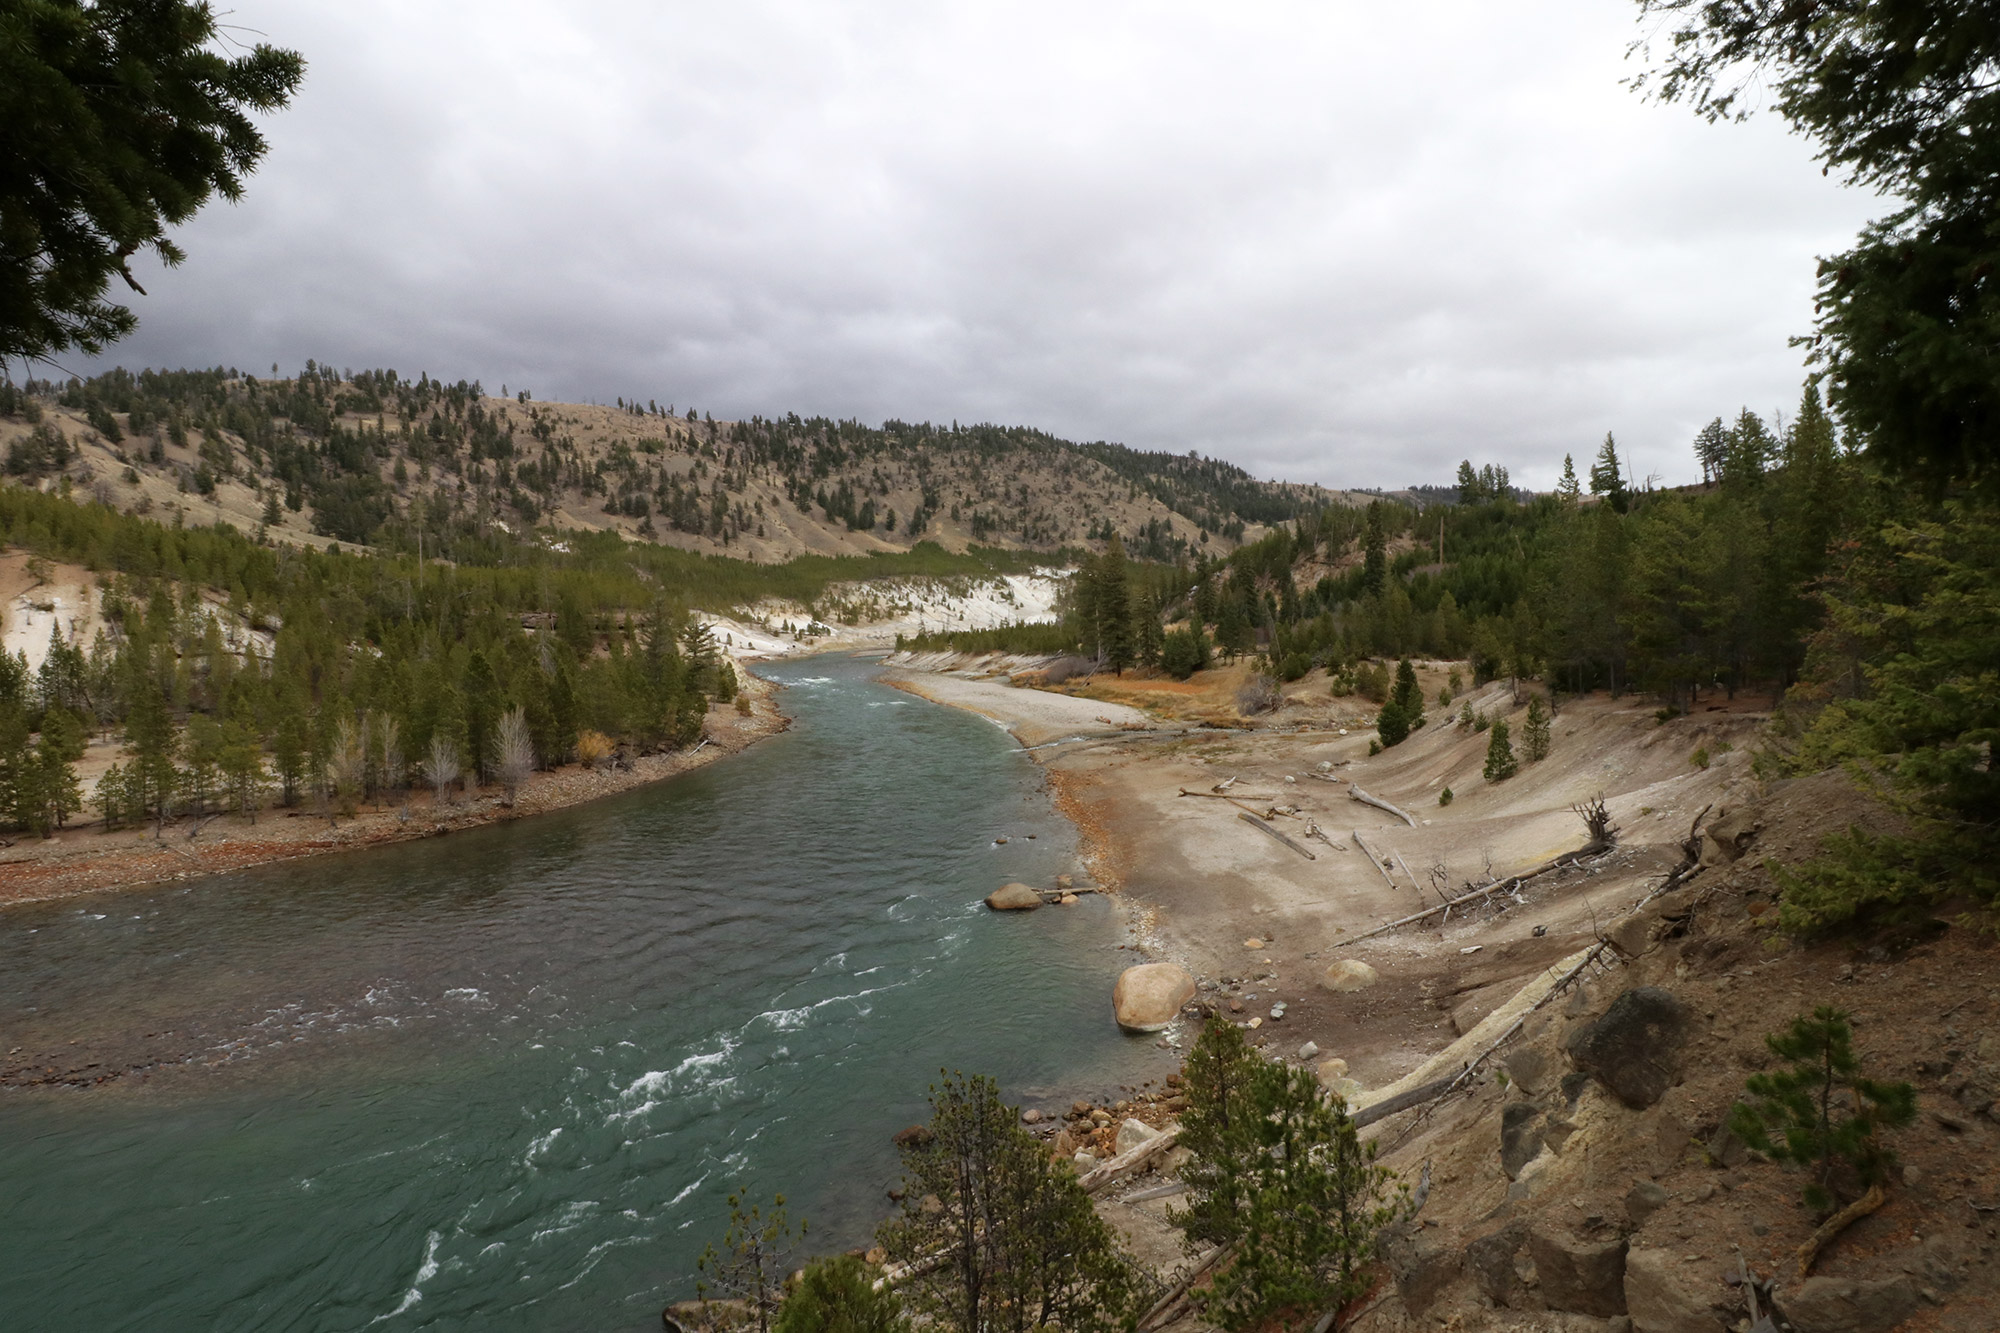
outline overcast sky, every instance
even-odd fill
[[[1517,481],[1550,485],[1566,450],[1584,465],[1606,430],[1669,482],[1694,473],[1687,441],[1710,416],[1794,408],[1803,370],[1786,337],[1809,328],[1814,257],[1841,247],[1882,203],[1831,183],[1776,118],[1717,127],[1624,90],[1637,7],[1628,0],[1256,3],[620,3],[240,0],[227,20],[303,52],[311,67],[293,106],[268,121],[271,152],[240,205],[214,204],[182,232],[188,263],[145,282],[140,331],[105,360],[137,365],[386,366],[565,399],[651,398],[732,418],[758,413],[1021,423],[1073,437],[1224,456],[1266,476],[1360,486],[1447,480],[1460,457],[1509,465]]]

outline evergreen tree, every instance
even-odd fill
[[[1704,485],[1721,479],[1729,447],[1729,435],[1720,417],[1716,417],[1697,434],[1694,443],[1694,451],[1702,469]]]
[[[1366,596],[1379,597],[1386,587],[1388,570],[1386,551],[1386,544],[1381,501],[1371,501],[1367,509],[1366,526],[1364,540],[1364,559],[1361,589]]]
[[[1804,1194],[1807,1206],[1822,1214],[1832,1212],[1838,1200],[1884,1183],[1896,1157],[1878,1138],[1878,1130],[1908,1126],[1916,1115],[1915,1091],[1908,1083],[1886,1083],[1861,1076],[1846,1013],[1823,1005],[1808,1016],[1799,1016],[1785,1033],[1766,1036],[1766,1045],[1777,1058],[1790,1062],[1788,1070],[1750,1075],[1745,1088],[1753,1100],[1737,1103],[1731,1110],[1728,1127],[1751,1149],[1808,1170]]]
[[[1479,478],[1469,460],[1462,460],[1458,467],[1456,481],[1459,504],[1469,507],[1474,505],[1484,498]]]
[[[498,679],[484,651],[476,648],[471,654],[463,678],[463,691],[465,730],[465,753],[470,774],[477,782],[491,778],[497,756],[493,747],[495,729],[504,706]]]
[[[1608,431],[1590,471],[1590,489],[1592,494],[1603,496],[1610,507],[1619,514],[1627,513],[1629,507],[1630,495],[1624,475],[1624,466],[1618,455],[1613,434]]]
[[[786,1298],[772,1326],[775,1333],[904,1333],[908,1326],[893,1288],[876,1289],[873,1272],[860,1260],[846,1254],[814,1260],[803,1269]]]
[[[62,829],[70,815],[82,809],[83,799],[74,764],[84,756],[87,740],[84,729],[73,714],[64,709],[55,709],[45,715],[35,757],[39,771],[39,798],[44,812],[39,829],[46,834]]]
[[[164,701],[155,689],[141,687],[126,719],[127,746],[130,752],[127,783],[137,798],[136,807],[149,813],[155,820],[157,836],[171,810],[179,782],[177,763],[180,739]]]
[[[1132,600],[1130,618],[1133,630],[1133,655],[1136,663],[1147,668],[1159,667],[1161,660],[1163,639],[1159,608],[1155,599],[1143,589],[1135,589]]]
[[[1556,494],[1560,502],[1569,507],[1574,507],[1580,499],[1580,484],[1574,468],[1572,455],[1566,453],[1564,457],[1562,471],[1556,490]]]
[[[1134,650],[1131,623],[1131,599],[1126,558],[1121,538],[1114,532],[1107,541],[1106,549],[1097,560],[1092,604],[1095,614],[1095,647],[1098,658],[1119,674],[1132,663]]]
[[[932,1089],[930,1136],[902,1147],[906,1189],[902,1209],[878,1233],[891,1259],[909,1263],[943,1254],[943,1264],[917,1270],[901,1290],[914,1312],[955,1333],[1019,1333],[1055,1325],[1071,1333],[1111,1333],[1137,1315],[1138,1290],[1135,1269],[1078,1184],[1072,1167],[1053,1160],[1041,1143],[1020,1127],[1016,1111],[1002,1103],[990,1078],[948,1076]],[[928,1196],[942,1206],[928,1212],[922,1202]]]
[[[1551,748],[1551,719],[1549,711],[1540,694],[1533,694],[1530,698],[1523,727],[1524,747],[1527,758],[1532,762],[1539,762],[1547,757]]]
[[[1486,757],[1483,772],[1484,779],[1490,783],[1501,782],[1515,775],[1518,770],[1518,763],[1511,746],[1508,723],[1503,719],[1495,719],[1491,727],[1488,751]]]

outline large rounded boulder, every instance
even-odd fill
[[[1034,887],[1018,882],[1011,882],[1000,887],[984,900],[990,909],[997,911],[1034,910],[1043,904],[1042,895]]]
[[[1156,963],[1129,967],[1118,977],[1113,996],[1114,1012],[1119,1025],[1129,1031],[1145,1033],[1164,1029],[1196,994],[1196,981],[1183,967],[1170,963]]]
[[[1320,983],[1328,989],[1337,992],[1353,992],[1372,987],[1378,979],[1377,971],[1368,964],[1355,960],[1341,960],[1333,963],[1325,970]]]

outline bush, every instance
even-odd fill
[[[1391,678],[1387,666],[1364,662],[1355,669],[1355,691],[1372,702],[1379,704],[1386,703],[1390,696]]]
[[[894,1290],[875,1290],[870,1270],[859,1260],[847,1254],[813,1261],[805,1268],[779,1310],[772,1333],[901,1333],[907,1326]]]
[[[1276,680],[1262,673],[1252,673],[1237,691],[1236,702],[1239,712],[1246,716],[1250,716],[1275,710],[1284,701]]]
[[[1185,680],[1197,671],[1207,667],[1210,660],[1209,647],[1205,633],[1198,627],[1171,630],[1163,636],[1161,651],[1161,665],[1163,670],[1176,679]]]
[[[1690,763],[1700,769],[1705,770],[1710,766],[1711,758],[1710,753],[1706,746],[1700,746],[1690,756]]]
[[[1280,681],[1289,683],[1301,678],[1311,670],[1311,661],[1303,652],[1294,651],[1285,655],[1277,664],[1276,675]]]
[[[1440,793],[1438,800],[1438,805],[1442,807],[1450,805],[1454,798],[1454,794],[1450,786],[1446,786]]]

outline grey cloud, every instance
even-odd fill
[[[128,364],[298,365],[307,357],[530,387],[543,398],[648,396],[732,416],[758,412],[1022,422],[1076,437],[1224,456],[1264,474],[1358,486],[1444,479],[1460,457],[1503,463],[1539,485],[1614,429],[1645,473],[1688,476],[1687,439],[1710,416],[1793,404],[1802,369],[1784,339],[1809,325],[1813,256],[1841,245],[1880,204],[1822,180],[1805,144],[1771,122],[1715,128],[1622,90],[1634,6],[1613,0],[1488,4],[996,5],[365,4],[307,9],[246,0],[233,19],[305,52],[313,67],[295,107],[270,121],[271,155],[240,206],[213,206],[185,230],[189,264],[148,284],[140,333],[108,359]]]

